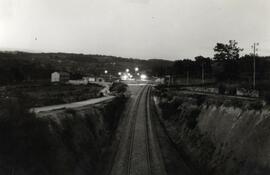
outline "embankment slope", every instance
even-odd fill
[[[125,98],[117,97],[111,102],[100,104],[87,106],[75,109],[66,109],[40,114],[36,116],[33,114],[28,114],[25,110],[21,109],[19,104],[10,105],[2,110],[0,116],[0,138],[1,142],[0,147],[0,175],[8,175],[12,174],[21,175],[82,175],[97,174],[98,170],[102,168],[104,157],[111,144],[113,135],[121,115],[122,110],[125,104]],[[18,106],[18,110],[13,106]]]
[[[183,95],[179,94],[173,97],[169,97],[163,94],[158,99],[162,117],[162,121],[169,136],[176,145],[186,160],[195,167],[203,174],[218,175],[265,175],[270,174],[270,111],[268,107],[260,104],[260,102],[240,101],[221,99],[209,98],[202,96]]]

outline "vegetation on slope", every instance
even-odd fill
[[[92,106],[87,106],[76,109],[68,109],[47,113],[37,116],[29,112],[28,103],[24,98],[9,98],[1,101],[0,106],[0,138],[1,142],[0,147],[0,174],[7,175],[11,174],[30,175],[63,175],[82,175],[95,174],[101,168],[107,158],[102,156],[109,153],[107,151],[110,146],[112,141],[112,137],[116,128],[125,104],[126,98],[118,97],[112,101]]]
[[[1,99],[12,98],[21,98],[27,99],[28,105],[33,107],[40,106],[46,106],[50,105],[68,103],[73,102],[80,101],[92,98],[96,98],[98,96],[98,92],[102,89],[102,86],[96,84],[80,85],[59,84],[43,83],[23,83],[25,84],[6,86],[0,91],[0,95]]]
[[[0,52],[0,85],[6,84],[17,83],[41,80],[46,81],[50,80],[50,76],[53,71],[63,71],[70,72],[72,78],[78,78],[83,75],[88,75],[99,76],[104,73],[104,70],[108,70],[108,72],[112,75],[118,76],[118,71],[125,71],[128,67],[132,72],[136,66],[150,75],[157,75],[156,71],[162,69],[166,70],[173,62],[165,60],[154,60],[156,59],[148,60],[134,59],[100,55],[92,55],[61,53],[37,53],[15,52]]]
[[[161,120],[169,136],[185,160],[194,168],[199,170],[201,174],[214,175],[236,175],[245,174],[249,175],[256,174],[260,175],[269,174],[270,170],[269,161],[267,154],[269,150],[269,136],[265,133],[268,133],[270,120],[269,115],[269,106],[263,104],[262,101],[254,101],[232,98],[228,98],[221,96],[214,96],[187,94],[175,91],[166,90],[160,87],[155,90],[155,94],[159,102],[159,107],[161,110]]]

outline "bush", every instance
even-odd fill
[[[237,91],[236,87],[228,87],[228,95],[236,95],[236,91]]]
[[[226,87],[222,84],[221,83],[218,87],[219,94],[223,94],[221,95],[225,94]]]
[[[196,126],[198,122],[197,119],[200,113],[200,109],[196,108],[195,108],[191,110],[190,114],[187,118],[187,125],[190,129],[194,129]]]
[[[250,103],[248,109],[253,110],[261,110],[263,107],[263,103],[260,101],[257,101]]]
[[[113,92],[119,93],[123,93],[127,91],[127,87],[129,87],[125,84],[120,82],[114,82],[110,88],[110,91]]]
[[[269,91],[264,93],[264,98],[267,104],[270,104],[270,92]]]
[[[206,96],[202,95],[198,95],[197,98],[197,104],[198,106],[202,105],[205,101],[206,100]]]
[[[162,111],[162,115],[164,119],[169,119],[169,117],[173,115],[178,112],[178,107],[184,102],[182,98],[175,96],[173,97],[172,97],[171,101],[162,102],[158,105],[161,107]]]
[[[74,115],[76,114],[76,110],[75,110],[71,108],[68,108],[64,111],[67,113]]]
[[[224,101],[224,106],[229,107],[231,106],[234,107],[242,108],[243,106],[243,101],[236,99],[230,99],[232,100],[228,100]]]

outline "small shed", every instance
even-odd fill
[[[67,82],[70,78],[70,74],[66,72],[53,72],[51,75],[51,82]]]

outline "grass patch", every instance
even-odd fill
[[[263,103],[260,101],[254,101],[256,102],[251,102],[248,107],[249,110],[261,110],[263,107]]]
[[[223,104],[224,104],[225,107],[230,107],[233,106],[231,107],[242,108],[244,106],[243,101],[238,99],[228,99],[230,100],[225,100]]]
[[[5,98],[20,98],[20,96],[26,96],[27,98],[28,99],[32,99],[28,101],[32,107],[45,106],[58,104],[69,103],[77,101],[80,101],[97,97],[98,93],[102,88],[101,86],[95,84],[83,85],[78,85],[78,86],[66,84],[31,84],[27,85],[19,85],[9,86],[5,87],[5,90],[1,91],[0,92],[0,97]]]
[[[195,108],[193,110],[192,108],[190,114],[187,118],[187,125],[190,129],[194,129],[197,125],[198,122],[197,119],[201,111],[199,110],[201,109]]]
[[[127,86],[128,88],[127,84],[119,82],[114,82],[110,88],[111,93],[112,92],[119,93],[123,93],[127,91]]]

